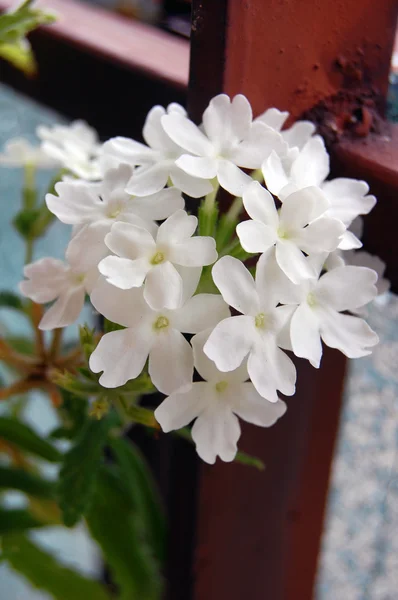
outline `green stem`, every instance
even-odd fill
[[[218,211],[216,199],[219,188],[219,184],[217,178],[212,180],[213,190],[205,198],[202,202],[199,208],[199,236],[213,236],[218,215]]]
[[[258,181],[259,183],[263,183],[264,181],[264,176],[262,172],[261,168],[253,171],[252,171],[250,175],[251,177],[254,181]]]
[[[25,255],[24,265],[31,263],[33,258],[33,247],[34,241],[32,238],[28,238],[27,240],[26,238]]]
[[[221,217],[220,220],[216,238],[218,251],[221,252],[230,241],[235,231],[239,216],[243,206],[243,202],[241,197],[236,197],[230,207],[226,214]]]

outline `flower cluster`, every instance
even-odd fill
[[[100,144],[94,131],[80,121],[67,126],[39,127],[40,153],[10,144],[8,148],[9,162],[24,152],[40,166],[56,160],[69,173],[46,198],[47,208],[62,222],[74,226],[64,262],[45,257],[25,267],[26,280],[19,285],[23,294],[39,303],[52,303],[41,321],[41,329],[61,328],[76,321],[88,294],[95,309],[117,327],[102,336],[88,363],[104,388],[117,388],[147,370],[155,387],[167,396],[154,413],[164,432],[181,428],[193,422],[192,434],[199,456],[210,464],[219,456],[224,461],[234,460],[240,435],[239,418],[262,427],[272,426],[285,412],[286,405],[277,394],[294,395],[297,375],[292,354],[320,367],[323,343],[353,358],[368,355],[379,338],[357,313],[377,295],[377,274],[355,250],[361,246],[356,225],[359,216],[370,212],[376,201],[365,182],[344,178],[329,180],[329,155],[313,124],[303,121],[284,129],[288,114],[273,108],[254,119],[249,101],[243,96],[219,95],[210,101],[200,126],[194,124],[180,105],[156,106],[148,113],[143,130],[144,143],[118,136]],[[216,200],[219,186],[234,196],[224,214],[219,215]],[[186,211],[184,195],[191,196],[190,209],[197,201],[199,219]]]

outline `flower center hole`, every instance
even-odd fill
[[[225,391],[225,390],[228,386],[228,382],[224,380],[219,382],[215,385],[215,388],[218,393],[221,393]]]
[[[315,306],[317,302],[316,301],[315,295],[311,292],[307,294],[307,302],[310,307],[314,307]]]
[[[266,315],[263,313],[259,313],[255,318],[255,326],[258,328],[264,329],[266,325]]]

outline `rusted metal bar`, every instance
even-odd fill
[[[201,467],[199,490],[195,600],[217,600],[221,597],[237,600],[248,597],[252,600],[310,600],[312,596],[326,503],[330,470],[338,427],[346,360],[336,352],[326,349],[321,372],[301,361],[299,365],[298,391],[295,397],[288,400],[288,413],[271,431],[245,426],[242,441],[243,449],[263,459],[267,470],[263,475],[234,465],[218,464],[214,467]],[[191,73],[188,97],[192,117],[199,121],[201,112],[213,93],[224,91],[229,94],[243,93],[248,96],[256,114],[271,106],[289,110],[293,119],[318,106],[345,93],[350,101],[366,96],[372,102],[372,110],[383,112],[398,6],[396,0],[384,0],[382,9],[371,0],[363,0],[359,9],[357,0],[298,2],[294,0],[228,0],[226,18],[223,22],[212,0],[193,0],[193,16],[202,21],[202,29],[195,31],[192,40]],[[212,56],[212,48],[218,62],[210,80],[199,60]],[[334,174],[356,176],[352,169],[345,170],[336,157]],[[218,24],[218,33],[205,24],[214,18]],[[218,55],[223,34],[226,42],[222,59]],[[219,29],[225,22],[224,35]],[[370,174],[364,169],[364,178]]]

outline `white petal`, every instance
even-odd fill
[[[346,230],[341,238],[341,240],[338,246],[339,250],[349,250],[361,248],[363,244],[358,238],[352,231]]]
[[[246,210],[251,219],[258,221],[267,225],[273,229],[277,229],[279,222],[278,212],[277,211],[274,200],[270,193],[261,186],[259,182],[253,181],[246,189],[243,195],[243,203]]]
[[[166,115],[161,120],[164,129],[172,140],[187,151],[199,156],[210,156],[213,152],[213,145],[194,123],[188,119],[174,112],[172,114]]]
[[[176,264],[176,269],[180,274],[182,278],[183,282],[183,290],[182,305],[186,304],[185,303],[196,291],[201,277],[202,269],[201,267],[183,267]]]
[[[134,379],[139,376],[145,365],[153,340],[150,329],[142,327],[138,328],[119,330],[105,334],[101,339],[98,345],[90,357],[89,364],[91,370],[95,373],[103,372],[99,381],[102,386],[108,388],[115,388],[123,385],[129,380]]]
[[[282,112],[275,108],[269,108],[255,119],[255,122],[261,122],[277,131],[280,131],[282,127],[289,115],[289,113],[285,111],[286,112]]]
[[[188,239],[181,243],[175,244],[170,248],[169,255],[169,260],[174,263],[182,266],[191,267],[198,267],[212,264],[217,260],[218,256],[216,249],[216,242],[212,237],[206,236],[197,236]]]
[[[229,308],[221,296],[217,294],[197,294],[191,298],[180,308],[174,312],[172,317],[173,327],[178,330],[185,333],[197,333],[211,327],[215,327],[220,321],[230,316]]]
[[[204,351],[204,346],[212,331],[212,327],[204,330],[192,337],[191,341],[194,357],[194,364],[196,369],[204,380],[211,382],[215,385],[221,381],[225,381],[233,386],[245,382],[249,377],[247,369],[247,361],[244,361],[238,368],[233,371],[227,372],[222,372],[218,370],[214,362],[208,358]]]
[[[319,368],[322,352],[322,347],[320,333],[320,324],[317,312],[310,308],[306,301],[297,308],[292,318],[290,333],[292,346],[294,354],[299,357],[308,359],[315,368]]]
[[[221,147],[227,142],[232,142],[235,138],[234,133],[232,130],[232,108],[230,98],[225,94],[219,94],[212,99],[203,114],[203,127],[206,134],[213,144],[217,147]],[[250,116],[249,121],[247,127],[250,127]],[[249,104],[249,111],[251,112]]]
[[[309,223],[323,214],[329,208],[329,203],[326,197],[320,189],[315,187],[307,187],[291,194],[284,199],[280,212],[280,223],[282,228],[289,230],[296,230],[304,227]]]
[[[143,144],[131,139],[119,136],[118,137],[112,138],[103,144],[102,150],[105,155],[109,154],[111,156],[119,158],[122,162],[130,164],[132,166],[147,164],[153,162],[156,155],[152,149]]]
[[[337,178],[323,183],[322,189],[328,198],[331,204],[329,215],[341,220],[348,225],[359,215],[369,213],[376,203],[376,199],[373,195],[368,195],[369,187],[366,182],[347,178]]]
[[[285,241],[281,242],[278,242],[276,246],[276,259],[279,266],[286,275],[294,284],[298,284],[305,280],[315,276],[314,271],[306,260],[302,252],[293,242]]]
[[[90,222],[104,217],[104,203],[95,195],[91,189],[83,185],[71,184],[67,182],[58,182],[55,187],[57,195],[47,194],[45,200],[48,208],[58,219],[67,224],[77,224]]]
[[[255,284],[253,278],[242,262],[235,258],[229,256],[225,256],[218,261],[214,266],[212,270],[212,275],[214,283],[220,291],[226,303],[242,313],[249,315],[256,315],[259,311],[259,304]]]
[[[218,162],[218,168],[217,175],[220,186],[233,195],[238,197],[242,196],[247,186],[252,183],[252,179],[234,164],[227,160],[220,159]]]
[[[259,122],[255,122],[252,127],[249,135],[233,151],[228,153],[228,158],[235,164],[245,168],[254,169],[258,169],[267,157],[274,151],[283,156],[288,150],[288,146],[284,141],[280,133]]]
[[[279,400],[274,403],[266,401],[257,391],[251,382],[247,382],[236,386],[233,390],[234,396],[233,410],[235,414],[247,422],[264,427],[269,427],[275,424],[278,419],[286,412],[287,406],[283,401]]]
[[[152,235],[146,230],[129,223],[117,222],[112,225],[111,232],[105,236],[105,243],[112,252],[120,257],[134,260],[143,256],[147,256],[156,251],[156,245]]]
[[[301,249],[308,254],[314,253],[331,252],[335,250],[339,245],[340,240],[345,231],[345,226],[341,221],[327,217],[320,217],[311,223],[305,228],[300,231],[294,236],[294,240]]]
[[[377,293],[376,283],[377,279],[377,274],[371,269],[365,267],[347,266],[343,266],[334,269],[323,275],[320,279],[315,289],[316,298],[324,305],[329,306],[337,311],[353,310],[366,304],[376,297]]]
[[[278,390],[282,393],[289,396],[293,395],[295,392],[296,370],[292,361],[281,349],[277,347],[275,339],[270,335],[254,347],[249,355],[248,364],[248,371],[251,379],[258,392],[266,399],[275,403],[278,399],[276,392]]]
[[[157,334],[149,356],[149,373],[152,381],[158,390],[165,394],[170,394],[179,391],[185,391],[191,387],[193,374],[193,354],[191,346],[180,332],[170,328],[168,330]]]
[[[97,266],[102,259],[110,252],[105,243],[105,237],[110,230],[111,224],[107,221],[100,221],[85,226],[70,240],[65,255],[70,265],[84,273]]]
[[[176,160],[175,165],[184,172],[192,177],[195,177],[203,179],[212,179],[216,176],[217,172],[218,163],[217,159],[210,157],[198,157],[184,154]]]
[[[148,146],[159,151],[165,151],[175,152],[178,148],[165,132],[161,123],[161,119],[166,113],[165,109],[161,106],[155,105],[149,112],[146,118],[143,129],[143,137]]]
[[[289,180],[281,159],[276,152],[273,151],[265,161],[263,162],[261,167],[265,182],[266,185],[272,194],[279,196],[280,191],[288,185]]]
[[[178,210],[184,208],[184,201],[179,190],[175,188],[171,187],[162,190],[154,194],[143,197],[135,197],[131,203],[132,210],[143,219],[152,220],[161,220],[165,219]]]
[[[95,309],[108,320],[126,327],[136,327],[142,322],[150,322],[153,312],[148,306],[143,297],[143,290],[139,288],[134,288],[127,290],[123,290],[107,282],[105,278],[101,277],[97,282],[90,296],[91,302]]]
[[[330,347],[338,349],[349,358],[357,358],[371,354],[370,348],[378,343],[379,340],[377,335],[368,325],[363,319],[349,315],[341,314],[334,311],[323,311],[320,331],[324,343]]]
[[[277,234],[275,229],[258,221],[247,220],[237,224],[236,231],[242,247],[246,252],[255,253],[264,252],[274,245],[277,240]]]
[[[191,237],[197,228],[198,219],[193,215],[189,215],[183,210],[179,210],[174,213],[165,221],[159,226],[157,237],[157,244],[174,244],[179,243]]]
[[[329,156],[325,146],[324,142],[320,136],[314,136],[305,144],[299,155],[292,165],[291,172],[291,178],[302,188],[309,186],[319,186],[325,180],[329,173]]]
[[[148,196],[156,193],[162,190],[165,186],[168,180],[169,172],[169,166],[167,162],[159,162],[159,163],[141,170],[139,172],[135,172],[126,187],[126,192],[132,195],[139,196]]]
[[[231,120],[231,129],[236,140],[240,140],[245,139],[250,132],[253,114],[251,106],[247,98],[243,94],[238,94],[232,99],[230,112]]]
[[[173,185],[184,193],[193,198],[200,198],[210,193],[213,189],[212,184],[208,181],[190,175],[176,165],[173,165],[170,170],[170,177],[173,183]]]
[[[210,359],[214,361],[219,370],[225,372],[233,371],[239,367],[253,346],[253,340],[255,335],[253,318],[245,316],[236,316],[225,319],[218,324],[210,335],[204,347],[204,352]]]
[[[281,269],[276,260],[276,249],[272,248],[261,255],[256,266],[256,286],[262,310],[274,308],[278,303],[289,304],[299,304],[305,292],[301,288],[301,286],[293,284]]]
[[[172,394],[161,403],[159,407],[155,410],[154,415],[156,419],[165,433],[185,427],[200,414],[208,403],[208,384],[205,382],[199,382],[193,384],[191,389],[186,392]]]
[[[171,262],[167,261],[152,268],[147,274],[144,289],[144,297],[150,307],[154,310],[159,310],[163,308],[174,309],[180,306],[182,301],[183,285],[181,276]]]
[[[69,267],[61,260],[46,257],[24,266],[24,274],[28,279],[19,283],[19,289],[23,295],[40,304],[50,302],[59,296],[64,290],[68,288],[70,279],[69,275],[70,271]]]
[[[67,326],[75,322],[79,316],[84,304],[85,292],[83,285],[77,287],[73,287],[61,294],[51,307],[46,311],[39,324],[39,329],[44,330],[50,330]]]
[[[230,462],[234,460],[237,450],[237,443],[241,433],[238,418],[226,407],[220,406],[203,412],[194,423],[191,434],[196,446],[197,453],[204,461],[213,465],[218,455],[224,462]]]
[[[108,256],[101,261],[98,266],[99,272],[106,277],[109,283],[123,290],[129,289],[142,286],[146,276],[150,270],[151,266],[146,258],[132,260],[115,256]]]
[[[289,145],[290,148],[298,147],[301,150],[314,133],[316,128],[312,122],[308,121],[297,121],[288,129],[282,132],[282,136]]]

